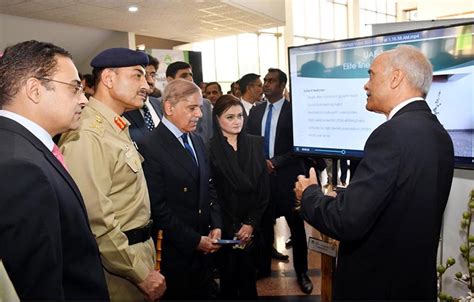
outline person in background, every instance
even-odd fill
[[[205,92],[207,84],[206,82],[201,82],[199,85],[199,86],[201,90],[202,95],[205,95]]]
[[[121,116],[123,112],[143,107],[149,87],[145,78],[145,68],[148,64],[148,58],[145,53],[124,48],[110,48],[99,53],[92,59],[91,64],[96,81],[95,92],[84,109],[80,122],[80,126],[77,130],[68,132],[61,137],[60,146],[71,174],[76,181],[83,194],[92,230],[96,238],[104,265],[104,270],[110,295],[112,301],[133,301],[154,300],[160,297],[166,288],[164,277],[155,268],[155,247],[151,236],[150,201],[146,182],[141,165],[142,159],[131,140],[128,128],[129,122]]]
[[[242,241],[243,247],[223,246],[217,254],[220,280],[221,298],[230,299],[257,299],[256,278],[256,269],[254,263],[254,255],[259,249],[257,237],[261,238],[260,224],[262,216],[268,203],[269,193],[268,174],[266,170],[266,163],[263,151],[263,141],[262,137],[247,134],[243,129],[243,107],[239,99],[231,95],[225,95],[218,98],[213,109],[214,127],[214,136],[210,142],[210,161],[223,217],[222,237],[226,239],[237,239]]]
[[[86,74],[84,75],[83,76],[83,80],[82,78],[81,82],[84,88],[84,92],[87,99],[94,94],[94,85],[95,83],[94,78],[92,74]]]
[[[207,84],[205,90],[205,95],[209,100],[213,106],[219,97],[223,95],[221,87],[219,83],[217,82],[211,82]]]
[[[232,94],[236,97],[240,99],[242,95],[241,92],[240,88],[239,81],[238,81],[231,83],[231,94]]]
[[[129,130],[131,138],[137,145],[139,151],[142,142],[146,136],[150,134],[153,129],[158,125],[162,117],[161,103],[157,98],[150,96],[153,92],[155,88],[155,81],[159,65],[159,61],[151,55],[147,54],[149,63],[145,68],[145,78],[149,87],[147,90],[147,98],[141,108],[127,111],[122,115],[130,122]]]
[[[364,155],[346,190],[334,197],[324,195],[316,179],[314,169],[310,169],[310,177],[299,176],[295,188],[297,199],[301,199],[301,215],[312,225],[323,233],[340,241],[334,281],[334,300],[362,300],[366,301],[411,300],[435,301],[437,297],[437,281],[436,262],[441,224],[452,182],[454,162],[453,144],[449,135],[432,112],[425,100],[432,81],[432,65],[416,47],[404,45],[382,53],[375,58],[369,70],[369,79],[364,88],[367,94],[366,110],[386,115],[387,121],[374,130],[367,140],[364,150]]]
[[[6,48],[0,61],[0,172],[0,254],[0,258],[21,300],[47,300],[51,301],[80,300],[90,300],[101,301],[109,299],[107,288],[97,245],[91,230],[81,194],[70,174],[61,153],[51,137],[79,126],[79,119],[87,100],[84,95],[78,72],[68,51],[52,44],[32,40],[19,43]]]
[[[255,106],[262,100],[263,94],[263,84],[259,74],[250,73],[243,76],[239,81],[239,85],[241,93],[241,101],[243,105],[245,110],[244,117],[247,118],[249,114],[251,109]]]
[[[247,123],[248,132],[255,135],[260,135],[264,137],[264,147],[267,169],[270,179],[270,202],[263,219],[263,228],[265,243],[262,260],[260,262],[259,272],[262,276],[269,276],[271,269],[271,258],[277,251],[273,249],[274,235],[273,223],[276,217],[284,216],[289,226],[292,240],[293,265],[296,273],[298,283],[302,291],[307,294],[311,293],[313,286],[312,282],[308,275],[308,251],[303,219],[294,211],[295,203],[293,188],[297,176],[305,172],[303,159],[296,157],[293,152],[293,134],[291,105],[282,95],[287,82],[287,75],[279,69],[270,68],[265,76],[263,87],[267,101],[252,108]],[[245,86],[241,80],[241,88]]]

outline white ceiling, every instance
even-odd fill
[[[246,32],[254,32],[261,29],[284,25],[285,0],[135,0],[0,0],[0,13],[4,14],[71,24],[118,31],[131,32],[142,35],[187,42],[193,42]],[[128,7],[132,5],[137,6],[139,10],[135,13],[128,12]]]

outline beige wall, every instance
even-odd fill
[[[173,47],[178,45],[185,44],[186,44],[186,42],[157,38],[146,36],[139,35],[135,35],[135,42],[137,46],[145,43],[146,49],[173,49]]]
[[[0,49],[2,50],[7,46],[15,44],[22,41],[34,39],[40,41],[51,42],[66,49],[73,55],[74,61],[79,71],[83,73],[90,73],[91,69],[89,63],[92,57],[102,50],[112,47],[128,47],[128,34],[124,32],[112,31],[72,25],[41,20],[0,14]]]
[[[411,0],[398,0],[398,12],[401,19],[403,9],[418,8],[418,20],[444,19],[449,18],[470,18],[474,17],[474,0],[417,0],[419,1]]]

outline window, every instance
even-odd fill
[[[199,51],[202,53],[203,69],[203,79],[205,82],[216,81],[221,84],[223,92],[230,90],[230,84],[249,72],[259,74],[264,77],[269,67],[282,68],[286,65],[285,58],[284,42],[282,37],[283,27],[262,30],[255,33],[248,33],[225,37],[207,41],[187,44],[176,47],[174,49]]]
[[[347,8],[348,0],[297,0],[293,2],[293,45],[316,43],[324,41],[339,39],[343,39],[348,37],[348,24],[347,20],[348,16]]]
[[[372,29],[370,25],[380,23],[387,23],[396,22],[396,5],[395,0],[359,0],[359,4],[360,36],[367,36],[372,34]]]

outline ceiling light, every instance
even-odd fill
[[[137,12],[138,11],[138,7],[134,6],[130,6],[128,9],[129,12]]]

